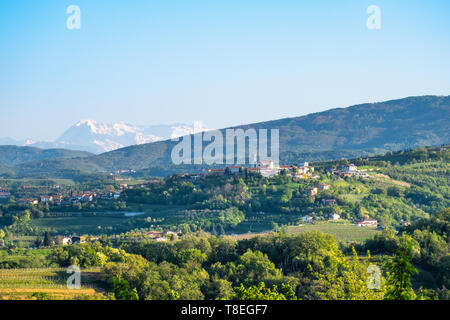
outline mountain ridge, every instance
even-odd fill
[[[450,96],[419,96],[381,102],[361,104],[344,108],[336,108],[312,114],[231,127],[229,129],[280,129],[280,159],[282,163],[294,163],[303,158],[310,161],[321,160],[332,160],[338,157],[352,157],[373,155],[388,151],[394,151],[424,146],[447,144],[450,140],[450,133],[447,126],[450,121]],[[126,147],[87,158],[78,161],[81,167],[95,168],[94,172],[112,172],[123,169],[143,170],[153,167],[172,167],[170,155],[173,147],[177,142],[170,140],[165,140],[152,143]],[[64,161],[54,160],[51,165],[46,159],[39,162],[22,164],[17,169],[28,172],[43,170],[51,172],[50,168],[58,162],[58,170],[65,170],[64,162],[70,163],[70,169],[77,168],[77,160]]]

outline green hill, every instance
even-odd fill
[[[62,149],[41,149],[33,147],[7,146],[0,146],[0,165],[13,166],[28,162],[47,159],[87,157],[94,155],[88,152],[82,151],[77,151]]]

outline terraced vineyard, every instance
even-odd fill
[[[302,232],[313,231],[319,231],[324,233],[333,235],[338,241],[353,242],[361,242],[367,239],[371,238],[380,231],[374,228],[370,227],[358,227],[353,224],[345,223],[341,223],[326,222],[322,223],[312,224],[307,224],[296,226],[290,226],[286,228],[287,233],[292,234],[298,234]]]
[[[80,289],[68,289],[66,283],[69,276],[64,268],[43,268],[41,269],[0,269],[0,300],[6,300],[10,299],[19,300],[51,299],[58,300],[64,300],[78,298],[81,296],[88,298],[99,298],[103,297],[103,293],[101,289],[101,283],[102,275],[98,269],[82,270],[81,280],[82,286]]]

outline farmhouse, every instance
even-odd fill
[[[305,194],[308,196],[312,196],[317,195],[318,191],[319,190],[315,187],[310,187],[305,189]]]
[[[72,238],[70,237],[63,237],[62,240],[62,244],[65,245],[71,245],[72,243]]]
[[[309,215],[307,215],[302,218],[304,222],[305,222],[309,223],[313,221],[313,217]]]
[[[157,231],[148,231],[150,232],[145,232],[145,234],[153,238],[163,237],[161,236],[163,236],[163,232]]]
[[[298,165],[298,172],[301,174],[306,174],[314,172],[314,167],[310,167],[309,164],[309,162],[300,162]]]
[[[336,200],[334,199],[324,199],[323,198],[322,203],[327,206],[331,206],[336,205]]]
[[[41,196],[41,202],[45,203],[52,202],[53,200],[53,196]]]
[[[274,169],[274,162],[271,160],[260,160],[256,162],[255,166],[256,168],[267,169]]]
[[[72,244],[81,243],[85,243],[86,241],[86,237],[84,236],[73,236],[71,237],[72,243]]]
[[[0,199],[6,199],[10,197],[11,195],[10,191],[6,189],[0,189]]]
[[[330,185],[324,183],[319,186],[321,190],[329,190],[330,186]]]
[[[378,221],[374,219],[363,219],[365,220],[358,221],[356,222],[356,226],[361,227],[369,227],[367,226],[373,227],[377,227]]]
[[[37,199],[33,199],[21,198],[20,200],[19,198],[19,203],[24,204],[26,204],[35,205],[39,203]]]
[[[356,173],[357,171],[357,166],[353,165],[355,164],[349,164],[351,165],[343,166],[341,171],[344,173]]]
[[[333,214],[329,216],[329,220],[337,221],[340,220],[340,215],[338,214]]]

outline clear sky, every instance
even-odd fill
[[[80,119],[91,119],[103,122],[123,121],[134,124],[163,124],[199,120],[214,128],[301,115],[331,108],[424,94],[450,95],[450,1],[386,0],[318,0],[312,1],[218,0],[200,1],[166,0],[155,1],[133,0],[63,0],[45,1],[15,0],[0,2],[0,137],[25,138],[52,140]],[[81,30],[69,30],[66,26],[68,5],[78,5],[81,10]],[[381,30],[369,30],[366,26],[368,5],[378,5],[381,10]]]

